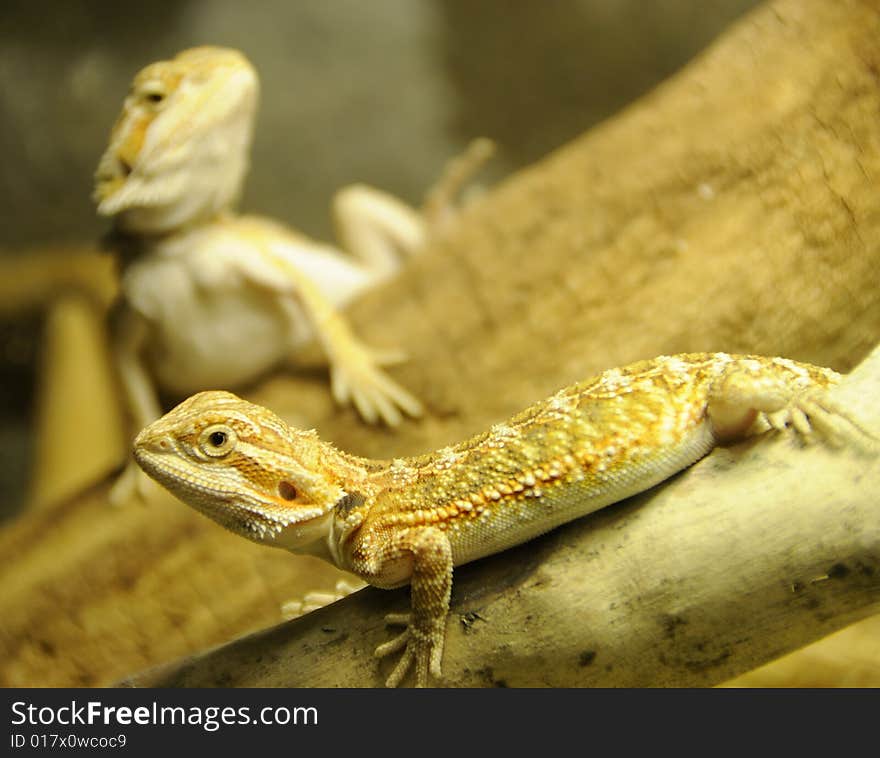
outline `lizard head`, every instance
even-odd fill
[[[206,391],[192,396],[140,432],[134,442],[134,457],[143,470],[186,504],[202,512],[230,530],[257,542],[292,549],[302,548],[327,535],[334,506],[347,496],[345,492],[330,476],[327,463],[334,453],[333,447],[319,439],[314,431],[294,431],[281,419],[263,407],[247,402],[228,392]]]
[[[244,56],[236,50],[214,47],[198,47],[180,53],[174,59],[156,62],[141,70],[135,77],[96,172],[94,197],[100,215],[115,216],[122,231],[140,234],[160,234],[194,221],[210,218],[236,203],[247,167],[259,86],[256,72]]]

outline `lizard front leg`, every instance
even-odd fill
[[[413,417],[422,415],[422,405],[415,397],[395,382],[382,370],[380,366],[400,362],[403,355],[392,352],[385,354],[375,352],[364,344],[354,335],[345,319],[317,291],[310,282],[305,282],[305,288],[299,292],[300,300],[311,315],[316,334],[329,359],[331,375],[331,390],[334,398],[341,406],[351,402],[365,421],[375,423],[380,419],[391,427],[398,426],[402,420],[401,411]]]
[[[402,420],[402,412],[414,417],[422,415],[422,405],[415,397],[396,383],[381,369],[382,365],[401,361],[401,356],[395,352],[385,356],[368,348],[353,333],[343,317],[312,281],[287,260],[271,251],[270,239],[259,240],[260,267],[252,265],[248,272],[255,280],[278,291],[278,274],[282,274],[286,287],[281,293],[295,297],[303,307],[330,362],[332,392],[335,400],[342,405],[352,402],[365,421],[375,423],[380,419],[390,426],[398,426]]]
[[[451,545],[445,533],[437,528],[426,527],[405,530],[393,536],[389,543],[366,573],[357,572],[370,583],[381,585],[387,580],[384,574],[411,560],[411,612],[407,614],[391,614],[385,618],[388,624],[405,624],[406,628],[400,635],[376,648],[375,655],[381,657],[403,650],[402,656],[386,680],[386,687],[397,687],[414,664],[417,687],[427,687],[429,674],[438,679],[441,675],[441,664],[446,632],[446,624],[451,593],[453,566]]]

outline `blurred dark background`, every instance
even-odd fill
[[[355,180],[374,184],[417,205],[449,156],[459,152],[472,137],[484,135],[495,139],[500,149],[489,174],[494,180],[546,154],[626,105],[684,65],[736,18],[758,3],[754,0],[538,0],[265,0],[248,4],[227,0],[153,0],[149,3],[72,0],[65,2],[6,0],[0,7],[0,254],[7,259],[68,243],[90,243],[107,230],[107,223],[95,216],[91,195],[92,174],[134,73],[146,64],[200,43],[238,47],[253,61],[261,77],[262,92],[252,163],[242,207],[278,218],[310,234],[330,239],[330,198],[336,189]],[[0,311],[0,489],[0,512],[8,512],[23,498],[29,453],[33,389],[37,381],[41,311],[14,312]]]

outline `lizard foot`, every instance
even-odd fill
[[[441,663],[445,633],[445,623],[431,624],[422,630],[419,624],[414,623],[412,614],[387,614],[385,620],[387,625],[405,625],[406,629],[400,634],[389,641],[378,646],[375,651],[375,657],[383,657],[403,650],[403,654],[386,680],[386,687],[393,688],[399,685],[414,663],[416,674],[416,686],[422,688],[428,686],[429,674],[438,680],[441,676]]]
[[[130,460],[111,486],[108,495],[108,499],[111,505],[115,507],[124,506],[135,499],[143,503],[148,501],[150,491],[155,485],[146,473],[140,469],[134,461]]]
[[[767,421],[773,429],[782,430],[790,427],[804,443],[810,445],[820,440],[831,447],[836,448],[852,446],[864,452],[878,452],[878,442],[854,417],[851,411],[831,397],[827,391],[820,389],[812,389],[795,396],[782,411],[766,414]]]
[[[308,591],[301,599],[286,601],[281,605],[281,614],[284,620],[290,620],[307,614],[313,611],[337,601],[363,587],[366,583],[355,580],[339,579],[336,583],[333,591]]]
[[[380,367],[395,362],[401,362],[402,356],[400,352],[379,353],[359,345],[346,355],[344,360],[334,361],[331,369],[332,393],[337,403],[344,405],[351,402],[365,421],[369,423],[376,423],[380,420],[389,426],[396,427],[402,422],[402,412],[413,417],[421,416],[423,409],[419,400],[395,382]]]

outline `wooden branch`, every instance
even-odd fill
[[[445,658],[446,684],[454,686],[696,686],[717,684],[880,609],[880,532],[876,529],[880,483],[880,441],[874,454],[801,447],[788,436],[773,435],[735,447],[720,449],[692,469],[645,494],[557,531],[550,536],[458,571]],[[385,675],[370,650],[388,636],[381,623],[384,613],[405,608],[405,594],[366,589],[313,615],[245,639],[159,675],[134,678],[127,684],[161,686],[380,686]],[[847,382],[846,395],[880,440],[880,405],[863,400],[880,396],[880,348]]]
[[[880,155],[876,115],[880,110],[880,15],[875,4],[853,0],[786,0],[758,9],[680,74],[623,113],[499,187],[463,217],[455,232],[419,257],[402,276],[368,296],[351,311],[357,331],[372,344],[402,347],[411,358],[394,376],[428,402],[428,417],[394,432],[362,426],[352,412],[334,409],[323,369],[301,377],[278,376],[250,396],[355,453],[378,456],[417,453],[462,439],[563,386],[610,366],[671,352],[719,350],[786,355],[847,371],[869,351],[880,333],[880,214],[876,200]],[[29,514],[0,531],[0,684],[100,684],[279,622],[277,601],[296,595],[296,558],[244,543],[167,498],[122,512],[108,507],[105,486],[59,505],[56,511]],[[504,653],[485,655],[480,646],[499,646],[498,619],[515,617],[498,612],[489,636],[475,622],[471,649],[502,678]],[[372,629],[357,652],[366,683],[377,679],[367,652],[385,634],[373,609],[355,628]],[[454,667],[465,660],[454,623],[447,668],[452,681],[468,681]],[[470,602],[478,573],[477,567],[458,572],[459,603]],[[380,605],[402,607],[402,596],[371,593]],[[521,561],[561,535],[518,552]],[[646,593],[664,578],[643,578]],[[303,629],[320,623],[320,614],[303,621]]]
[[[880,332],[880,216],[876,190],[880,177],[880,142],[876,116],[880,109],[880,12],[875,2],[787,0],[758,8],[674,78],[617,116],[495,189],[465,217],[455,233],[418,259],[391,287],[370,294],[352,310],[359,331],[373,343],[402,346],[411,359],[396,375],[428,403],[429,419],[392,436],[378,435],[328,407],[317,423],[322,433],[354,452],[384,456],[428,449],[464,438],[559,388],[610,367],[666,353],[717,350],[782,355],[848,371],[872,349]],[[263,396],[295,418],[301,400],[302,382]]]

